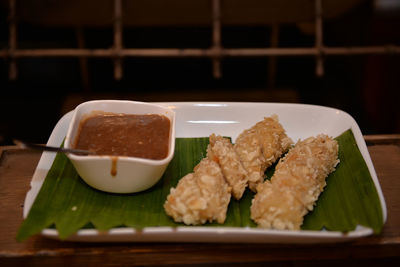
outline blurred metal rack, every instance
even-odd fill
[[[287,48],[281,48],[277,47],[279,32],[279,25],[273,25],[271,35],[271,46],[263,48],[223,48],[221,40],[221,26],[223,22],[221,18],[221,0],[212,0],[212,10],[210,10],[212,17],[212,46],[206,49],[154,48],[123,48],[123,41],[122,0],[114,0],[114,17],[113,24],[114,42],[112,47],[107,49],[85,49],[82,39],[82,34],[78,34],[79,48],[63,49],[18,49],[17,40],[17,27],[16,0],[9,0],[9,44],[8,48],[0,50],[0,57],[7,59],[9,63],[9,80],[16,80],[18,73],[16,59],[20,58],[47,57],[76,57],[81,59],[81,68],[84,66],[87,58],[97,57],[110,58],[114,61],[114,79],[121,80],[123,76],[123,58],[130,57],[176,57],[174,58],[206,57],[211,59],[213,64],[213,74],[215,78],[221,77],[221,60],[226,57],[270,57],[274,59],[279,56],[311,56],[315,57],[316,63],[316,75],[321,77],[324,73],[324,57],[341,55],[342,56],[376,54],[400,54],[400,46],[393,45],[379,46],[355,47],[328,47],[324,45],[323,38],[323,11],[322,0],[315,0],[314,20],[315,26],[315,46],[306,48],[299,47]],[[274,76],[275,70],[275,60],[272,60],[269,69],[270,77]]]

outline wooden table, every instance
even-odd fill
[[[44,266],[60,264],[67,266],[72,265],[87,266],[102,265],[110,266],[145,265],[183,265],[187,264],[228,266],[241,265],[250,266],[268,262],[269,266],[283,265],[288,266],[304,266],[312,263],[334,265],[379,266],[396,265],[400,263],[400,135],[377,135],[365,137],[386,201],[388,213],[387,221],[381,235],[365,237],[349,243],[306,245],[299,245],[220,243],[86,243],[63,242],[49,239],[37,235],[21,243],[15,241],[16,233],[22,221],[22,213],[24,200],[33,173],[41,154],[34,151],[22,150],[15,147],[0,147],[0,226],[0,266],[14,265],[19,266]]]

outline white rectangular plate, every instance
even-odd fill
[[[179,102],[175,103],[157,103],[174,109],[176,113],[176,137],[203,137],[208,136],[212,133],[232,137],[233,142],[240,133],[265,117],[273,114],[277,114],[281,123],[286,130],[288,135],[295,141],[322,133],[335,137],[351,128],[355,137],[358,146],[367,165],[378,192],[382,208],[384,221],[386,221],[387,213],[386,206],[376,173],[360,129],[355,120],[346,112],[336,109],[321,106],[298,104],[264,103],[232,103],[210,102],[205,103],[193,102]],[[108,242],[233,242],[270,243],[308,243],[341,242],[351,240],[372,234],[374,232],[369,228],[359,226],[353,231],[345,233],[330,231],[289,231],[234,227],[220,227],[182,226],[180,227],[149,227],[139,230],[131,228],[116,228],[106,232],[99,232],[94,229],[82,229],[68,239],[72,241]],[[39,162],[31,182],[31,189],[26,196],[24,208],[24,217],[25,219],[55,158],[55,153],[44,152]],[[47,145],[60,146],[67,132],[68,125],[72,117],[72,111],[62,117],[55,127],[48,141]],[[53,229],[46,229],[42,231],[42,235],[52,238],[58,238],[57,231]]]

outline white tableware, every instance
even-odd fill
[[[321,133],[335,137],[351,128],[359,149],[367,165],[380,199],[382,210],[382,218],[386,221],[387,211],[385,202],[374,167],[371,160],[367,147],[359,127],[354,119],[347,113],[337,109],[321,106],[298,104],[270,103],[233,103],[211,102],[204,103],[194,102],[179,102],[175,103],[156,103],[176,111],[176,137],[205,137],[212,133],[228,136],[234,141],[241,131],[261,120],[266,116],[277,114],[281,123],[286,130],[288,135],[295,141]],[[105,242],[232,242],[265,243],[328,243],[348,241],[373,234],[372,229],[360,226],[352,231],[345,233],[333,231],[286,231],[236,227],[180,226],[178,227],[147,227],[138,230],[127,227],[115,228],[105,232],[100,232],[94,229],[82,229],[67,239],[74,241]],[[24,207],[24,217],[26,217],[37,194],[55,157],[54,153],[44,152],[39,162],[31,183],[32,188],[27,194]],[[73,114],[69,112],[61,119],[55,127],[47,144],[56,146],[61,144],[65,136]],[[42,231],[42,235],[52,238],[58,238],[56,229],[46,229]]]
[[[169,147],[168,153],[165,158],[158,160],[134,157],[97,155],[81,155],[69,153],[67,155],[76,169],[78,173],[87,184],[99,190],[114,193],[132,193],[146,190],[155,184],[161,178],[174,154],[175,142],[175,112],[167,107],[149,103],[131,101],[109,100],[98,100],[85,102],[77,106],[74,111],[65,139],[64,147],[68,149],[72,149],[82,120],[95,112],[99,112],[122,114],[153,114],[166,116],[170,120]]]

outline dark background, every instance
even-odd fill
[[[127,99],[146,101],[243,101],[304,103],[330,106],[346,111],[355,118],[364,134],[381,134],[400,133],[400,114],[398,106],[400,85],[399,81],[400,71],[399,54],[384,55],[341,56],[325,58],[325,75],[319,79],[315,73],[315,59],[311,57],[281,57],[277,59],[277,74],[272,89],[268,77],[268,58],[226,58],[222,60],[222,78],[216,80],[212,74],[212,64],[209,59],[137,58],[128,58],[123,61],[124,71],[122,81],[115,81],[113,75],[113,65],[111,59],[88,59],[89,80],[82,81],[79,62],[77,58],[50,58],[18,59],[18,80],[10,81],[8,77],[8,60],[0,57],[0,145],[9,145],[14,137],[45,143],[57,121],[77,104],[90,99],[103,98]],[[355,46],[400,44],[400,18],[398,8],[377,9],[374,1],[363,2],[338,17],[324,21],[324,45],[329,46]],[[123,47],[142,48],[207,48],[211,46],[211,27],[202,26],[150,27],[125,27],[123,33]],[[76,32],[72,28],[37,25],[33,23],[18,22],[18,48],[77,48]],[[266,25],[222,26],[222,41],[224,47],[269,47],[271,27]],[[303,31],[295,24],[280,25],[279,47],[310,47],[314,45],[314,36]],[[113,45],[112,27],[88,27],[83,30],[87,48],[107,48]],[[8,47],[8,10],[3,6],[0,12],[0,49]]]

